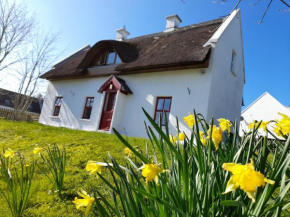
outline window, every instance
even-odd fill
[[[234,70],[235,72],[235,66],[236,54],[234,50],[232,52],[231,61],[230,70],[233,74],[234,72],[234,76],[235,74]]]
[[[87,97],[86,100],[85,106],[82,118],[85,119],[90,119],[92,109],[94,100],[94,97]]]
[[[108,50],[101,54],[99,58],[92,64],[94,65],[103,65],[118,64],[122,62],[120,58],[114,49],[109,49],[111,50]]]
[[[164,125],[165,125],[165,120],[164,115],[166,115],[166,119],[169,120],[169,116],[171,105],[172,97],[157,97],[155,112],[154,118],[155,122],[155,123],[159,123],[159,118],[161,114],[161,124]]]
[[[5,99],[5,105],[8,106],[12,106],[11,102],[9,101],[11,100]]]
[[[61,106],[63,98],[64,97],[57,97],[54,104],[54,109],[53,116],[59,116]]]

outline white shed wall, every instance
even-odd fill
[[[286,115],[290,117],[290,111],[272,96],[268,93],[266,92],[261,96],[254,102],[243,111],[241,115],[243,117],[243,121],[241,121],[240,126],[240,135],[243,135],[243,131],[248,132],[249,130],[248,128],[249,124],[255,120],[260,121],[265,121],[263,122],[274,120],[278,120],[282,118],[278,113],[281,113]],[[274,123],[270,123],[267,127],[267,129],[273,132]],[[259,129],[259,135],[265,136],[265,131],[264,133],[263,129]],[[269,133],[268,137],[273,138]]]

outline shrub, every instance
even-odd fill
[[[45,172],[44,173],[48,178],[54,186],[57,193],[60,198],[61,198],[62,194],[61,194],[64,187],[65,168],[66,164],[66,153],[65,149],[61,150],[59,148],[56,144],[53,144],[52,147],[47,146],[46,153],[48,154],[40,154],[44,164],[46,168],[43,168],[38,165],[40,164],[37,164],[41,171]]]
[[[35,161],[33,160],[29,162],[26,161],[23,155],[10,149],[5,152],[4,156],[0,154],[1,168],[1,180],[5,186],[5,190],[0,189],[0,194],[4,197],[8,204],[9,209],[13,217],[18,217],[23,216],[23,212],[26,210],[28,200],[30,196],[30,191],[33,178],[35,170]],[[14,154],[16,156],[13,158]]]

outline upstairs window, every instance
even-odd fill
[[[101,54],[101,55],[97,61],[95,61],[93,65],[105,65],[118,64],[122,62],[120,58],[114,49],[110,49],[108,50]]]
[[[54,104],[54,109],[53,116],[59,116],[61,106],[63,98],[64,97],[57,97]]]
[[[235,75],[235,67],[236,57],[236,53],[233,49],[231,59],[230,71]]]
[[[82,118],[85,119],[90,119],[92,109],[94,100],[94,97],[87,97],[86,100],[85,106]]]
[[[155,112],[154,118],[155,122],[155,123],[159,124],[159,118],[161,114],[161,123],[163,127],[165,124],[165,120],[164,115],[166,115],[167,122],[169,119],[169,113],[170,113],[172,97],[157,97]]]

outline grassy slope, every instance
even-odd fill
[[[67,164],[64,195],[66,199],[61,202],[54,193],[48,194],[49,190],[54,191],[53,186],[43,174],[37,169],[32,189],[31,196],[28,203],[28,208],[25,215],[26,216],[80,216],[80,212],[76,210],[72,201],[76,195],[77,191],[82,189],[90,192],[90,187],[96,187],[101,191],[107,191],[102,186],[102,182],[94,176],[90,176],[85,169],[86,164],[88,160],[100,161],[109,160],[108,156],[108,152],[120,162],[124,162],[123,146],[116,136],[103,133],[79,131],[62,128],[58,128],[46,126],[36,123],[15,122],[3,120],[0,120],[0,149],[5,149],[10,148],[25,154],[29,158],[33,157],[32,151],[36,144],[40,147],[45,147],[50,144],[56,143],[61,147],[66,148],[68,160]],[[145,139],[128,137],[129,142],[134,146],[140,146],[144,151],[145,143]],[[0,200],[1,205],[0,210],[1,216],[10,216],[9,210],[3,197],[1,195]],[[40,162],[40,157],[36,156]]]

